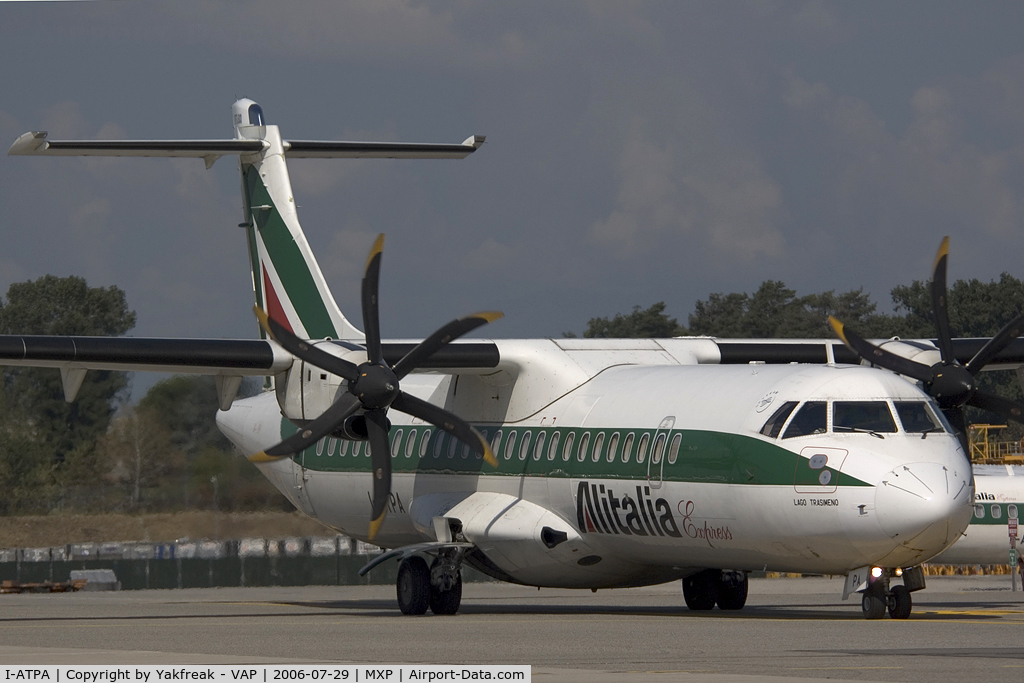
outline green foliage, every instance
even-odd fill
[[[88,485],[87,480],[69,477],[70,471],[84,477],[91,469],[85,465],[94,458],[96,441],[106,432],[116,401],[126,394],[127,378],[123,373],[92,371],[88,373],[74,403],[65,402],[59,371],[55,369],[4,367],[2,373],[3,410],[0,414],[0,431],[4,436],[0,450],[0,486],[10,492],[2,506],[10,509],[43,511],[64,505],[67,495]],[[135,314],[128,309],[124,292],[115,287],[89,287],[83,278],[46,275],[36,280],[12,284],[0,306],[0,334],[40,335],[115,336],[123,334],[135,325]]]
[[[647,309],[641,310],[640,306],[634,306],[632,313],[626,315],[618,314],[612,319],[602,318],[591,318],[583,335],[586,338],[665,338],[685,334],[685,330],[678,323],[676,319],[664,314],[665,302],[657,302]]]
[[[230,451],[231,444],[216,427],[215,417],[219,404],[215,382],[213,376],[191,375],[176,375],[153,386],[139,402],[139,408],[151,410],[160,417],[161,423],[168,431],[173,444],[192,458],[207,446]]]
[[[691,334],[713,336],[723,338],[830,338],[834,336],[827,322],[829,316],[835,316],[868,337],[888,337],[892,335],[884,330],[892,324],[892,317],[876,313],[876,306],[861,289],[835,294],[834,290],[800,297],[780,281],[765,281],[753,295],[743,293],[711,294],[707,300],[698,301],[688,321]]]

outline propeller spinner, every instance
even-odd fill
[[[962,406],[969,405],[998,414],[1006,419],[1024,423],[1024,405],[979,389],[976,380],[978,373],[1004,349],[1024,332],[1024,313],[1018,316],[1006,325],[982,347],[966,365],[960,364],[954,355],[947,310],[948,294],[946,279],[949,240],[947,236],[942,241],[934,266],[930,289],[932,308],[941,360],[931,366],[898,356],[867,341],[831,316],[829,321],[839,338],[862,359],[872,364],[918,380],[923,383],[925,391],[934,398],[954,427],[965,437],[967,428]]]
[[[391,488],[391,463],[386,412],[391,407],[430,423],[460,439],[492,466],[498,464],[485,438],[465,421],[448,411],[402,391],[400,381],[448,343],[480,326],[503,317],[501,312],[482,312],[454,320],[443,326],[411,350],[392,367],[383,359],[378,312],[378,286],[384,235],[380,234],[372,247],[362,278],[362,305],[367,361],[358,365],[332,355],[297,337],[284,325],[270,317],[259,306],[253,307],[261,325],[274,340],[295,356],[306,362],[347,380],[347,391],[341,392],[335,402],[316,419],[301,426],[297,432],[276,445],[249,458],[255,462],[267,462],[290,456],[334,432],[352,415],[363,410],[370,445],[373,476],[373,491],[369,539],[374,538],[383,521]]]

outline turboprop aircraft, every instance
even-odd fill
[[[937,564],[1007,564],[1009,560],[1009,530],[1010,520],[1019,520],[1020,512],[1024,510],[1024,466],[994,465],[975,465],[973,469],[976,487],[973,514],[967,529],[956,543],[929,562]]]
[[[1022,407],[978,391],[973,379],[985,365],[1024,363],[1018,318],[993,339],[951,339],[945,314],[946,241],[935,266],[932,290],[939,340],[869,342],[834,322],[849,348],[833,340],[615,339],[455,340],[501,314],[480,313],[453,320],[422,342],[382,341],[377,301],[384,238],[370,252],[362,284],[362,332],[339,310],[298,223],[286,162],[287,157],[467,157],[484,141],[476,135],[457,145],[287,141],[253,100],[238,100],[232,110],[236,136],[230,140],[56,141],[43,132],[25,133],[10,148],[11,155],[194,156],[211,165],[222,155],[238,155],[242,180],[243,220],[261,340],[224,340],[0,336],[0,359],[4,364],[58,367],[71,401],[89,369],[150,370],[214,374],[220,395],[219,428],[300,510],[334,529],[389,549],[363,569],[398,560],[397,604],[405,614],[453,614],[460,608],[463,563],[499,580],[539,586],[602,589],[681,580],[684,600],[692,610],[741,609],[747,600],[747,573],[762,570],[846,575],[844,597],[860,592],[864,616],[906,618],[912,611],[911,593],[926,586],[920,564],[950,546],[969,525],[974,495],[971,467],[954,426],[962,423],[961,406],[980,404],[1015,420]],[[235,401],[239,381],[245,375],[273,377],[272,391]],[[887,369],[863,366],[861,357]]]

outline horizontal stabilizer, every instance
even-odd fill
[[[303,141],[293,140],[284,142],[285,155],[290,158],[391,158],[456,159],[460,159],[477,150],[485,141],[485,136],[472,136],[461,144],[365,142],[327,141]]]
[[[268,142],[256,139],[197,140],[48,140],[45,130],[22,134],[10,148],[7,155],[87,156],[142,157],[193,157],[206,159],[208,165],[221,156],[235,154],[258,154],[269,148]],[[284,155],[294,158],[392,158],[461,159],[475,151],[484,143],[485,136],[472,136],[460,144],[328,141],[283,141]]]

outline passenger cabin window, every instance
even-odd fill
[[[905,431],[911,433],[944,432],[942,425],[928,404],[922,401],[912,402],[898,401],[894,403],[898,417]]]
[[[761,429],[760,433],[771,438],[777,438],[788,418],[799,402],[791,401],[785,403],[775,411]]]
[[[595,463],[599,462],[601,458],[603,445],[605,440],[605,432],[599,432],[595,438],[592,459]]]
[[[588,431],[581,436],[579,448],[577,456],[577,461],[582,462],[586,460],[589,448],[591,433]]]
[[[519,453],[519,460],[526,460],[528,456],[531,440],[531,431],[526,431],[523,435]]]
[[[516,437],[516,431],[510,431],[506,440],[504,458],[509,461],[513,455]]]
[[[412,429],[409,434],[405,450],[405,457],[410,458],[414,452],[416,443],[417,430]]]
[[[896,432],[896,425],[888,405],[885,401],[864,401],[850,402],[836,401],[833,405],[833,432],[840,432],[848,431],[861,432],[890,433]]]
[[[782,438],[791,438],[826,432],[827,411],[825,402],[807,402],[801,406],[789,424]]]
[[[1007,514],[1009,518],[1016,519],[1018,516],[1018,512],[1016,504],[1009,504],[1007,507]]]
[[[554,460],[557,454],[560,437],[560,432],[557,431],[552,434],[549,448],[547,458],[550,461]]]
[[[536,443],[534,451],[533,460],[538,461],[540,460],[543,454],[546,435],[544,432],[540,432],[537,436]]]
[[[420,441],[419,453],[419,457],[421,458],[425,457],[427,452],[429,440],[431,435],[431,430],[428,429],[424,431]]]
[[[615,431],[610,438],[607,453],[606,459],[608,463],[614,462],[616,457],[619,443],[619,433]]]
[[[681,443],[682,434],[676,434],[673,438],[671,444],[668,457],[668,464],[674,464],[677,460]]]
[[[991,506],[991,514],[992,518],[996,519],[1000,519],[1002,516],[1002,510],[1000,505],[996,504]]]
[[[985,516],[985,509],[983,505],[979,504],[974,504],[974,514],[975,518],[979,519],[983,519]]]
[[[638,445],[637,456],[637,462],[642,463],[645,461],[648,449],[650,435],[645,433],[641,437]]]
[[[258,104],[254,104],[249,107],[248,113],[249,115],[249,124],[251,125],[264,126],[264,117],[262,109]]]
[[[572,456],[572,450],[574,442],[575,436],[574,432],[569,432],[566,437],[563,449],[562,457],[563,461],[569,461]]]
[[[621,459],[623,463],[629,462],[634,440],[634,433],[630,432],[627,435],[624,441]]]
[[[652,462],[655,464],[659,464],[663,458],[666,440],[667,440],[667,435],[663,433],[656,438],[652,457]]]

